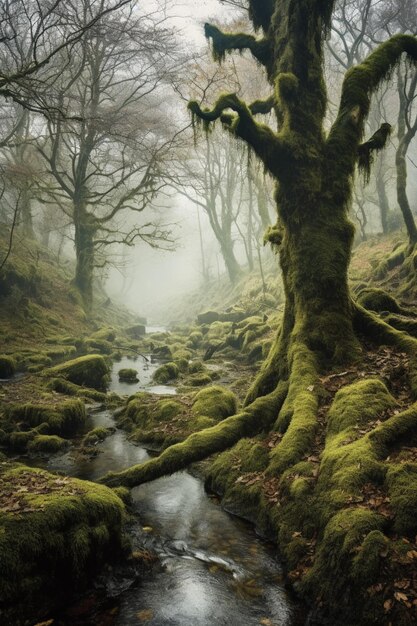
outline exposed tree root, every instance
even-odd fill
[[[253,436],[263,430],[270,428],[275,421],[287,393],[288,384],[282,380],[271,394],[257,399],[254,403],[239,413],[226,419],[214,426],[195,433],[189,437],[185,441],[167,448],[160,456],[143,464],[137,465],[118,473],[109,473],[100,481],[110,486],[118,486],[122,485],[130,488],[140,484],[177,471],[186,467],[192,463],[201,460],[214,453],[228,448],[235,444],[240,438]]]
[[[283,371],[289,370],[288,380],[280,382],[273,391],[254,400],[240,412],[213,427],[194,433],[183,442],[166,449],[158,458],[101,479],[108,485],[132,487],[179,470],[216,452],[223,452],[208,466],[207,485],[221,493],[228,507],[251,519],[263,529],[274,534],[292,578],[307,597],[322,600],[323,612],[332,624],[415,623],[408,611],[417,595],[411,589],[417,579],[414,557],[417,551],[412,539],[416,535],[417,485],[417,463],[396,462],[396,455],[404,443],[417,442],[417,402],[410,404],[410,396],[417,398],[417,339],[357,304],[353,304],[353,323],[356,336],[377,346],[393,346],[395,353],[372,349],[369,358],[336,375],[320,372],[323,362],[306,344],[300,332],[285,342],[279,334],[268,361],[251,390],[267,390],[277,374],[278,357],[287,346]],[[378,379],[378,364],[383,357],[391,364],[392,353],[408,372],[401,380],[407,389],[400,403],[394,398],[388,378]],[[407,587],[403,595],[398,595],[398,579]],[[391,313],[388,320],[396,324],[400,316]]]

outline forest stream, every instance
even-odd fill
[[[216,497],[207,494],[201,479],[186,472],[179,472],[132,489],[132,496],[135,518],[127,530],[134,550],[149,550],[159,556],[159,562],[142,579],[122,566],[113,570],[98,581],[99,593],[93,592],[86,611],[82,608],[86,603],[85,599],[56,617],[54,624],[132,626],[142,622],[152,626],[206,626],[211,625],[244,626],[292,626],[299,621],[299,611],[284,587],[282,571],[274,546],[256,535],[251,525],[229,514],[221,508]],[[145,448],[130,441],[125,432],[115,427],[113,411],[90,406],[87,430],[98,427],[115,428],[113,433],[97,446],[95,456],[83,456],[75,447],[46,459],[32,458],[28,463],[71,476],[93,481],[110,471],[118,471],[150,458]],[[160,395],[176,394],[175,387],[152,384],[152,372],[160,365],[140,357],[134,358],[125,357],[113,365],[109,390],[126,396],[144,390]],[[133,367],[138,370],[139,383],[133,384],[119,382],[117,372],[124,367]]]

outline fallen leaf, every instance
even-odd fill
[[[152,619],[154,614],[152,609],[145,609],[141,611],[140,611],[136,614],[139,620],[143,622],[150,621],[148,620]]]
[[[408,596],[405,594],[401,592],[395,592],[394,595],[395,599],[400,602],[408,602]]]

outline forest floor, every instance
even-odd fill
[[[220,305],[218,284],[193,297],[195,314],[203,314],[198,321],[172,324],[170,331],[143,335],[142,321],[110,303],[100,307],[100,317],[88,321],[69,283],[69,274],[35,244],[28,244],[32,251],[28,261],[15,257],[0,285],[1,379],[15,375],[11,382],[0,381],[0,443],[5,454],[0,467],[0,525],[16,534],[16,521],[24,532],[32,514],[42,528],[42,510],[65,518],[68,531],[77,519],[63,511],[56,512],[57,494],[83,505],[83,484],[10,464],[9,459],[21,455],[49,455],[72,445],[85,419],[85,406],[97,402],[118,409],[117,424],[134,440],[159,449],[184,440],[191,434],[212,426],[236,412],[274,339],[282,316],[281,288],[268,276],[266,292],[256,274],[249,277],[230,294],[226,285],[220,291],[228,294],[225,307]],[[413,397],[407,374],[409,355],[395,347],[368,344],[362,360],[324,375],[320,379],[319,427],[308,455],[282,477],[272,476],[266,471],[266,459],[284,437],[278,430],[246,438],[226,453],[217,454],[197,465],[209,488],[222,495],[225,508],[252,521],[260,531],[278,543],[292,586],[313,604],[316,624],[339,624],[328,607],[339,593],[341,623],[347,626],[376,623],[394,626],[417,623],[417,487],[410,486],[417,477],[417,437],[400,441],[377,462],[392,474],[390,486],[370,472],[368,481],[335,496],[347,519],[343,532],[333,528],[332,541],[324,541],[326,522],[314,528],[314,516],[301,522],[300,502],[309,507],[311,492],[322,490],[322,460],[325,456],[329,409],[345,388],[356,394],[357,385],[371,380],[377,394],[381,382],[396,401],[383,396],[381,410],[340,433],[344,447],[365,440],[375,430],[412,405]],[[162,363],[153,375],[155,383],[176,386],[178,395],[156,396],[142,391],[127,398],[105,393],[108,364],[133,351],[155,357]],[[350,270],[353,292],[376,285],[389,289],[389,277],[369,283],[369,276],[397,244],[398,236],[365,242],[356,249]],[[96,503],[107,528],[108,544],[120,546],[125,493],[85,484],[90,499]],[[36,604],[35,595],[16,582],[23,573],[10,559],[8,580],[2,582],[8,603],[0,608],[4,615],[25,592]],[[97,566],[110,556],[101,538],[103,531],[93,513],[89,525],[98,530],[87,538],[79,528],[88,555],[101,545]],[[12,549],[26,558],[40,547],[22,543]],[[190,313],[186,301],[170,309],[177,319]],[[356,596],[363,618],[346,609]],[[368,461],[360,455],[354,458],[359,470]],[[36,576],[34,559],[25,576]],[[412,296],[402,302],[409,307],[417,305]],[[11,546],[0,541],[0,549],[10,553]],[[390,275],[394,286],[399,282],[395,269]],[[330,586],[334,577],[341,577],[333,592]],[[104,292],[96,293],[98,301],[107,302]],[[72,576],[77,579],[77,564],[74,556]],[[320,586],[313,578],[323,574],[324,583]],[[95,433],[95,445],[105,434]],[[352,572],[359,573],[356,585],[352,580]],[[48,568],[63,566],[59,559]],[[47,541],[43,548],[50,551]]]

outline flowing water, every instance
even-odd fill
[[[249,525],[226,513],[213,498],[206,494],[201,480],[184,471],[159,479],[131,490],[136,519],[129,530],[134,549],[149,548],[159,555],[161,566],[154,567],[143,580],[115,572],[107,580],[107,595],[114,597],[111,611],[100,617],[78,620],[74,615],[58,618],[57,624],[91,624],[115,626],[136,626],[144,622],[149,626],[253,626],[263,624],[267,626],[289,626],[299,622],[294,608],[283,586],[281,569],[271,545],[257,537]],[[75,449],[54,456],[44,463],[47,468],[85,479],[94,480],[111,470],[116,471],[144,461],[150,457],[144,448],[130,442],[123,431],[117,430],[98,445],[95,456],[81,456]],[[151,376],[157,365],[138,357],[136,361],[126,358],[114,365],[111,380],[110,391],[130,394],[142,389],[155,393],[175,393],[174,387],[152,386]],[[88,428],[115,426],[113,415],[109,410],[90,410]],[[132,367],[138,370],[139,382],[133,385],[118,382],[117,371],[123,367]]]

